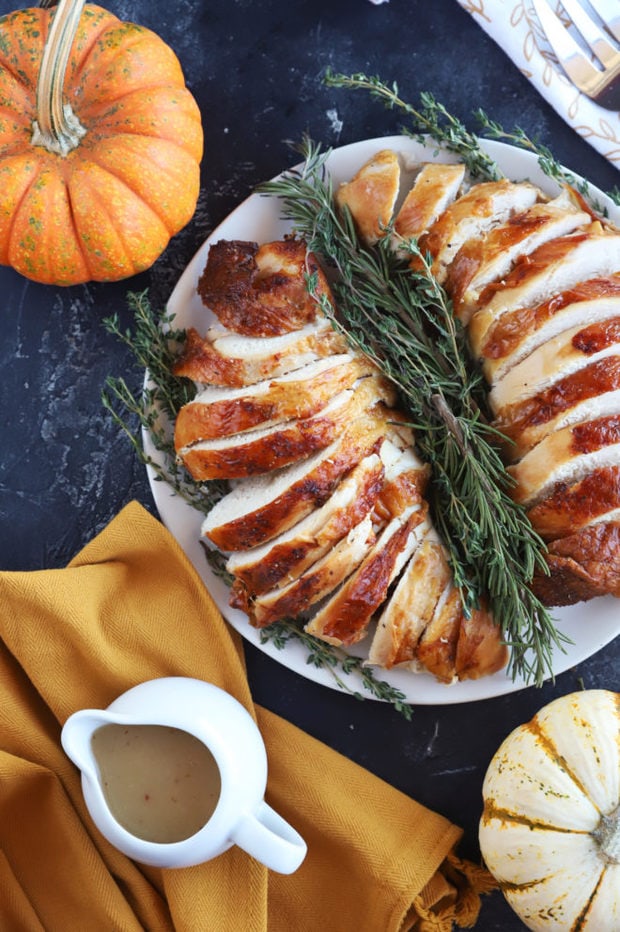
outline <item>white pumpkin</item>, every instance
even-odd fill
[[[488,869],[498,881],[506,899],[529,929],[580,932],[620,932],[620,693],[603,690],[587,690],[559,698],[542,708],[532,721],[515,729],[500,746],[489,766],[483,785],[484,810],[480,824],[480,848]]]

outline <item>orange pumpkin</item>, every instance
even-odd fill
[[[186,85],[176,54],[154,33],[135,24],[122,22],[104,9],[78,0],[61,0],[56,10],[33,8],[16,11],[0,18],[0,261],[37,282],[70,285],[92,280],[112,282],[148,268],[194,213],[199,190],[199,167],[203,144],[200,112]]]

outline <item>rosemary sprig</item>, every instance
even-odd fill
[[[511,650],[510,671],[540,685],[552,669],[552,651],[566,639],[558,632],[548,612],[529,587],[535,569],[546,570],[542,541],[535,534],[522,508],[514,503],[509,493],[510,481],[496,448],[497,435],[484,416],[484,393],[481,373],[469,364],[463,330],[455,319],[447,295],[433,277],[427,261],[413,241],[408,244],[410,254],[416,255],[423,268],[417,274],[395,256],[387,234],[373,250],[360,245],[350,216],[337,213],[325,163],[329,155],[307,139],[302,143],[303,167],[261,187],[260,192],[281,197],[283,214],[314,251],[336,268],[334,294],[338,315],[324,298],[323,309],[356,347],[371,357],[398,387],[415,428],[417,444],[424,459],[432,465],[431,499],[435,520],[448,546],[457,584],[462,588],[466,607],[471,611],[484,596]]]
[[[407,701],[403,692],[384,682],[377,680],[362,658],[348,655],[343,651],[316,638],[306,632],[294,621],[286,619],[276,622],[260,631],[261,643],[270,643],[279,650],[284,648],[289,641],[296,640],[304,646],[307,652],[307,664],[328,671],[333,677],[338,687],[361,701],[365,698],[363,694],[349,685],[345,678],[353,672],[357,673],[364,689],[377,699],[391,703],[407,720],[411,720],[413,711],[412,707]]]
[[[173,329],[174,318],[168,314],[159,315],[152,307],[146,292],[128,295],[128,303],[134,314],[134,329],[121,329],[117,315],[104,319],[103,324],[107,332],[119,339],[131,351],[136,366],[142,373],[148,368],[150,384],[139,392],[134,392],[123,378],[108,376],[102,395],[103,404],[115,423],[128,438],[140,462],[152,468],[158,481],[165,481],[176,494],[200,512],[207,513],[227,490],[227,483],[212,480],[198,484],[176,461],[171,424],[181,406],[191,399],[195,392],[194,383],[172,375],[172,365],[185,338],[184,331]],[[367,693],[390,704],[407,719],[411,719],[412,709],[403,693],[375,676],[360,658],[351,657],[336,648],[305,633],[298,623],[288,621],[279,623],[261,631],[263,641],[271,641],[280,649],[284,648],[287,640],[297,639],[307,648],[309,665],[329,670],[340,688],[360,699],[366,698],[363,694],[352,688],[346,677],[355,672]],[[214,574],[229,584],[232,580],[225,567],[226,559],[220,552],[205,549],[205,558]],[[154,447],[162,455],[156,460],[147,454],[141,442],[141,430],[146,431]]]

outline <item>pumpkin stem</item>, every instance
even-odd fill
[[[45,147],[48,151],[64,156],[79,145],[80,139],[85,135],[86,131],[68,103],[63,100],[63,94],[66,70],[85,0],[60,0],[52,20],[45,45],[38,79],[36,105],[37,117],[33,122],[32,144]]]
[[[600,846],[601,852],[605,860],[612,864],[620,864],[620,806],[608,815],[603,815],[600,822],[595,835]]]

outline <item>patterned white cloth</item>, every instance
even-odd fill
[[[620,113],[603,109],[577,90],[566,77],[546,39],[530,0],[457,0],[460,4],[504,51],[561,117],[599,152],[620,170]],[[559,1],[553,3],[565,22],[569,23]]]

